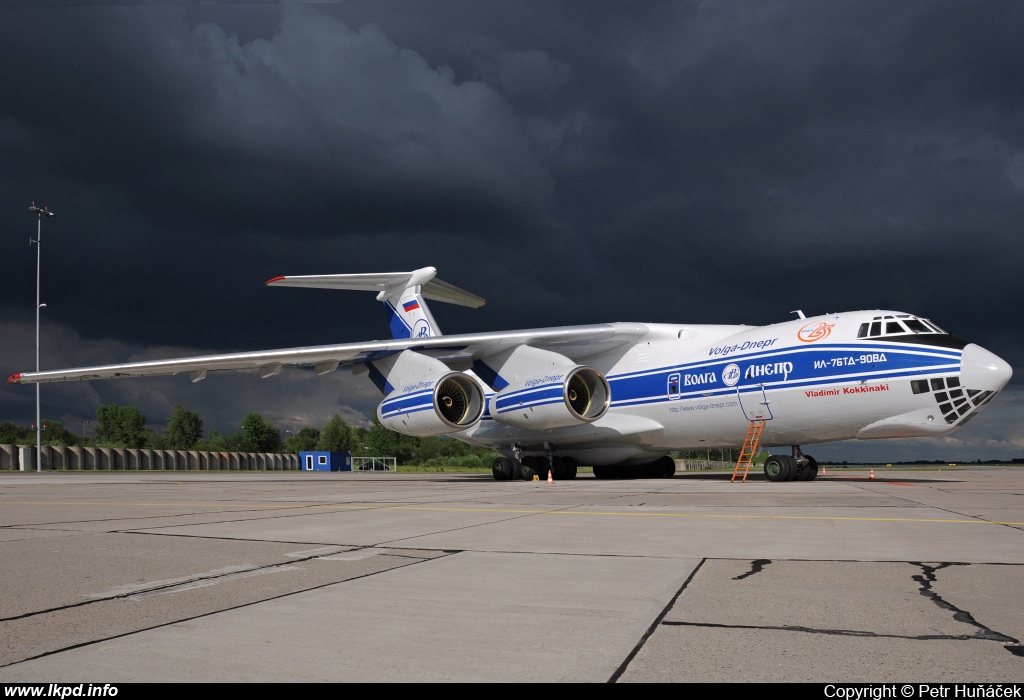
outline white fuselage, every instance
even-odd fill
[[[860,311],[808,318],[763,327],[648,324],[648,335],[624,348],[583,361],[606,376],[612,393],[608,413],[593,423],[550,430],[527,430],[496,422],[487,410],[478,424],[453,436],[509,455],[515,447],[526,453],[555,452],[586,464],[641,463],[680,449],[739,447],[752,420],[765,419],[762,446],[801,445],[837,440],[946,435],[972,418],[1008,381],[1012,372],[1006,362],[977,346],[929,328],[926,333],[911,332],[903,325],[919,319],[894,311]],[[874,323],[883,330],[868,337]]]

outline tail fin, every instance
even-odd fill
[[[267,286],[282,286],[377,291],[377,300],[382,302],[388,312],[392,336],[397,339],[415,337],[429,337],[442,335],[424,299],[431,299],[476,308],[485,304],[486,300],[436,278],[436,267],[425,267],[411,272],[290,276],[275,277],[267,282]]]

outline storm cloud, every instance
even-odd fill
[[[882,2],[659,2],[585,6],[572,3],[368,2],[316,5],[109,5],[59,3],[0,9],[0,168],[3,275],[0,279],[0,357],[10,373],[33,367],[34,221],[24,210],[33,200],[59,213],[43,225],[44,367],[160,356],[363,340],[387,334],[379,307],[359,293],[263,288],[274,275],[399,270],[434,265],[442,278],[489,299],[480,311],[440,306],[432,310],[448,333],[621,320],[761,324],[787,319],[792,308],[811,313],[867,308],[895,308],[918,313],[1024,368],[1016,274],[1024,260],[1024,102],[1023,8],[1016,3]],[[276,416],[283,428],[322,423],[334,411],[367,416],[377,399],[358,377],[326,380],[295,371],[265,381],[243,374],[193,385],[175,380],[133,380],[44,390],[69,425],[92,418],[99,402],[136,402],[157,423],[177,401],[200,411],[222,432],[252,409]],[[1019,456],[1023,447],[1017,379],[983,416],[947,440],[835,446],[835,455]],[[0,418],[29,422],[31,390],[0,389]]]

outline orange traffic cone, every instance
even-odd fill
[[[875,479],[875,477],[873,469],[870,470],[869,479]]]
[[[549,469],[548,473],[547,482],[549,484],[554,484],[553,476],[552,474],[552,470]]]
[[[827,469],[826,465],[822,465],[822,474],[827,474]]]

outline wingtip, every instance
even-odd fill
[[[10,376],[7,381],[8,384],[21,384],[21,373],[17,373]]]
[[[286,279],[285,278],[285,276],[277,276],[273,278],[272,278],[265,283],[265,285],[270,285],[278,281]]]

